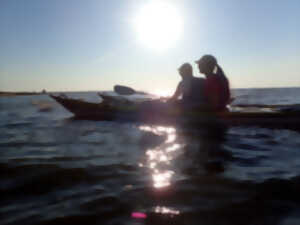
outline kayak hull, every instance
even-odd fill
[[[116,108],[104,103],[91,103],[80,100],[50,95],[53,99],[74,115],[75,119],[92,120],[125,121],[133,121],[149,123],[168,124],[176,125],[177,124],[186,124],[196,126],[198,127],[213,126],[217,124],[221,124],[227,126],[253,126],[270,128],[300,130],[300,112],[244,112],[246,111],[238,112],[221,112],[217,113],[201,112],[186,113],[178,112],[174,113],[150,112],[133,107],[121,108]]]

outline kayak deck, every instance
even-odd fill
[[[254,111],[247,112],[244,106],[244,110],[240,111],[214,113],[204,112],[195,112],[183,113],[179,111],[177,112],[168,112],[164,113],[158,112],[152,112],[150,113],[144,110],[141,110],[136,106],[128,104],[127,106],[119,107],[113,107],[105,102],[101,103],[92,103],[80,100],[50,95],[53,99],[74,115],[76,119],[95,120],[108,120],[139,121],[149,123],[176,124],[191,124],[194,126],[202,126],[219,123],[229,126],[254,126],[272,128],[285,129],[300,130],[300,112],[294,111],[296,112],[291,111],[283,112],[273,110],[271,111],[266,111],[252,112]]]

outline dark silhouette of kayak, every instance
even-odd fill
[[[201,112],[197,111],[193,112],[171,111],[161,112],[163,111],[153,111],[149,112],[139,105],[125,99],[124,102],[117,100],[114,102],[114,97],[110,96],[105,96],[104,102],[98,103],[92,103],[81,100],[73,99],[72,98],[51,95],[49,96],[74,115],[74,118],[88,120],[102,120],[131,121],[135,121],[149,123],[169,124],[173,125],[180,124],[185,124],[202,127],[218,124],[222,124],[228,126],[253,126],[271,128],[300,130],[300,111],[284,110],[285,111],[276,110],[276,107],[267,106],[270,110],[264,110],[263,104],[258,106],[257,111],[251,111],[247,112],[247,105],[240,106],[241,111],[227,112]]]
[[[137,91],[130,87],[122,85],[115,85],[114,87],[114,91],[120,95],[127,95],[140,94],[144,95],[148,93],[146,93],[141,91]]]

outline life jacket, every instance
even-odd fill
[[[205,95],[208,100],[209,104],[211,105],[213,109],[217,111],[221,111],[225,109],[227,104],[229,104],[230,98],[230,93],[229,82],[227,78],[223,75],[218,74],[214,74],[207,77],[205,85]]]

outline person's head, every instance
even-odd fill
[[[214,70],[215,66],[217,66],[217,61],[215,57],[211,55],[205,55],[195,62],[199,65],[198,66],[200,73],[202,73],[206,75],[212,74]]]
[[[189,78],[193,76],[193,70],[191,64],[187,63],[185,63],[181,65],[178,70],[180,75],[181,75],[182,79],[184,79]]]

